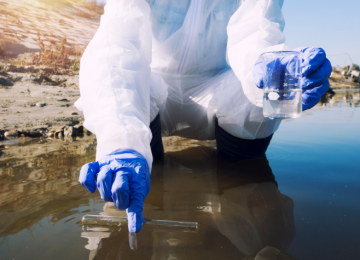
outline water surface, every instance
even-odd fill
[[[167,152],[162,160],[155,162],[151,176],[151,190],[144,204],[144,216],[148,218],[199,222],[199,228],[195,233],[180,229],[144,227],[136,236],[129,236],[126,227],[111,228],[105,227],[83,227],[77,223],[84,214],[125,215],[113,206],[100,200],[98,192],[91,194],[77,182],[80,166],[95,159],[95,141],[93,135],[78,139],[64,140],[33,139],[21,138],[0,143],[0,259],[251,259],[267,246],[281,250],[286,259],[357,259],[360,254],[358,243],[360,239],[360,188],[359,142],[360,138],[360,90],[337,89],[335,96],[325,96],[320,105],[307,112],[299,119],[283,122],[273,139],[266,156],[242,161],[221,159],[217,157],[215,142],[198,142],[193,140],[167,141],[165,145]]]

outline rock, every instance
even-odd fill
[[[46,103],[36,103],[36,106],[41,107],[47,106],[46,105]]]
[[[62,138],[63,136],[63,134],[64,130],[62,129],[57,129],[55,132],[55,137]]]
[[[63,131],[65,130],[61,129],[52,129],[48,132],[47,136],[50,137],[58,137],[61,132],[61,135],[63,135]]]
[[[42,137],[43,135],[40,130],[34,129],[20,129],[19,131],[21,135],[21,136],[36,137]]]
[[[16,131],[9,131],[5,132],[4,136],[7,137],[18,137],[19,136],[19,132],[15,130]]]
[[[72,112],[71,115],[78,115],[78,113],[76,112]]]
[[[76,129],[74,132],[74,128],[71,126],[70,126],[64,129],[64,136],[76,136],[76,135],[75,131],[77,131]]]
[[[75,130],[76,128],[77,134],[83,134],[84,130],[84,127],[82,125],[78,124],[79,125],[75,125],[74,128]]]
[[[13,83],[10,81],[2,77],[0,77],[0,85],[5,86],[13,86]]]

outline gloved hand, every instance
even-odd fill
[[[306,110],[311,108],[317,104],[320,100],[322,96],[326,93],[330,85],[328,79],[332,71],[332,67],[330,61],[326,57],[325,51],[323,49],[316,47],[300,47],[292,50],[293,51],[297,51],[303,53],[303,59],[301,63],[302,75],[300,82],[302,89],[302,110]],[[258,88],[263,88],[263,69],[262,60],[258,60],[255,64],[253,71],[253,76],[256,84]],[[286,61],[285,59],[276,63],[280,66],[285,65]]]
[[[98,161],[85,164],[81,169],[79,178],[79,182],[88,189],[91,193],[95,192],[97,186],[103,200],[113,202],[118,209],[126,211],[128,219],[128,228],[130,233],[134,233],[140,231],[142,226],[145,222],[142,214],[144,201],[150,189],[150,175],[148,163],[144,157],[136,151],[130,150],[121,150],[112,153],[103,157]]]

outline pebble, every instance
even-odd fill
[[[57,129],[55,132],[55,137],[62,138],[63,136],[63,129]]]
[[[19,132],[17,131],[8,131],[4,133],[5,137],[18,137],[19,136]]]
[[[63,129],[53,129],[49,131],[47,135],[49,137],[54,137],[59,136],[60,132],[61,134],[63,133]]]
[[[78,113],[76,112],[72,112],[71,115],[78,115]]]
[[[64,136],[74,136],[75,135],[74,130],[75,129],[71,126],[70,126],[64,129]]]
[[[41,107],[47,106],[46,105],[46,103],[36,103],[36,106]]]

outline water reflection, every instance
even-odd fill
[[[86,205],[89,204],[89,199],[93,198],[97,195],[89,194],[81,189],[77,181],[80,168],[86,161],[93,160],[94,155],[95,141],[95,137],[84,137],[82,141],[64,142],[59,140],[20,138],[11,145],[2,145],[1,148],[3,155],[0,160],[0,237],[5,237],[11,235],[16,234],[25,229],[30,229],[34,224],[47,216],[51,216],[50,223],[55,223],[69,216],[79,213],[78,206],[82,204]]]
[[[164,143],[167,153],[163,160],[155,163],[151,177],[151,189],[144,208],[144,216],[148,218],[174,220],[197,221],[201,224],[197,233],[188,233],[177,230],[145,228],[134,237],[130,237],[126,227],[120,230],[101,227],[83,228],[76,224],[84,214],[97,214],[101,211],[109,216],[123,214],[111,204],[102,202],[98,193],[90,194],[77,181],[80,168],[84,163],[95,160],[95,137],[70,140],[56,140],[23,138],[0,141],[0,259],[27,259],[29,255],[37,259],[149,259],[260,259],[260,255],[265,259],[295,259],[285,253],[290,244],[289,252],[301,259],[339,259],[345,255],[349,259],[355,259],[359,254],[356,246],[359,211],[356,203],[359,166],[357,158],[359,149],[359,109],[360,93],[358,89],[334,89],[335,95],[326,97],[316,108],[306,112],[302,118],[284,123],[274,137],[267,155],[280,183],[280,189],[296,201],[296,219],[297,233],[296,240],[291,244],[295,233],[292,200],[279,192],[273,175],[266,158],[243,161],[228,161],[219,159],[215,154],[214,142],[199,142],[192,140],[165,139]]]
[[[280,192],[266,157],[244,160],[223,160],[217,157],[215,148],[200,146],[179,151],[167,153],[163,160],[154,164],[151,179],[151,190],[144,206],[144,214],[145,218],[190,221],[199,221],[199,228],[197,232],[183,232],[172,228],[160,229],[144,226],[142,231],[130,237],[126,227],[119,228],[97,227],[86,227],[80,236],[89,240],[86,249],[90,250],[89,259],[268,259],[296,259],[285,252],[295,235],[295,231],[292,200]],[[116,209],[112,203],[106,203],[101,214],[116,216],[124,216],[124,212]]]
[[[333,87],[333,89],[330,89],[327,93],[323,95],[320,101],[317,106],[334,107],[351,107],[355,108],[360,106],[360,89],[350,89],[347,87]]]

